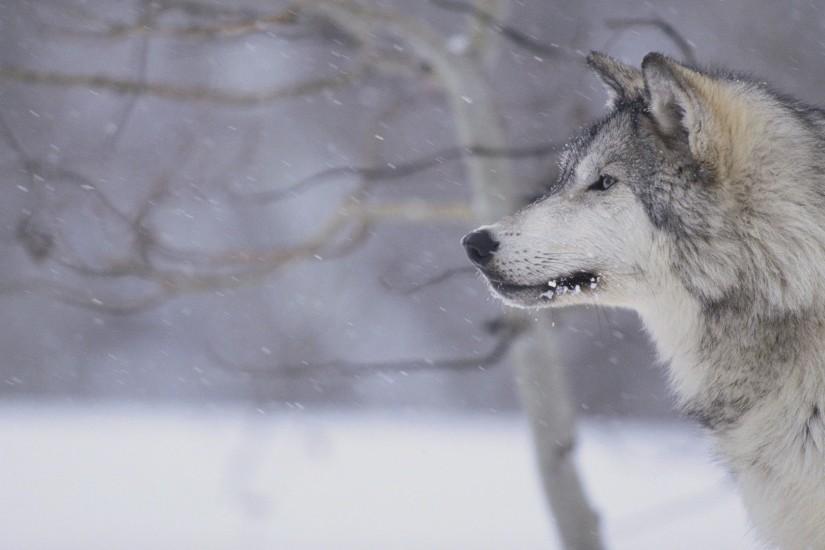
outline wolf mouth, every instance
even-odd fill
[[[579,271],[567,275],[554,278],[542,285],[521,285],[490,279],[490,283],[495,290],[505,297],[516,296],[532,295],[541,300],[550,301],[558,297],[569,293],[578,294],[595,290],[599,287],[601,276],[593,272]]]

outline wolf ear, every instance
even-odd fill
[[[589,67],[595,71],[605,86],[609,95],[608,106],[612,109],[620,100],[631,100],[636,98],[643,97],[645,87],[642,72],[634,67],[630,66],[602,53],[593,51],[588,55],[587,60]]]
[[[645,93],[648,103],[648,110],[659,130],[664,136],[678,140],[683,140],[690,144],[696,145],[690,138],[696,136],[706,118],[710,114],[703,100],[703,91],[708,91],[713,85],[712,79],[659,53],[651,53],[644,57],[642,65]]]

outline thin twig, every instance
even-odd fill
[[[170,292],[162,287],[148,293],[144,296],[136,298],[101,299],[80,290],[52,281],[34,279],[29,281],[0,284],[0,295],[18,294],[44,296],[68,305],[112,315],[127,315],[141,312],[159,305],[170,297]]]
[[[447,269],[421,282],[416,283],[405,288],[395,287],[383,278],[380,281],[383,287],[391,292],[406,296],[414,294],[423,290],[447,281],[455,277],[472,274],[477,270],[471,266],[463,266],[461,267],[455,267]]]
[[[635,27],[652,27],[657,29],[673,42],[675,46],[679,49],[685,61],[691,64],[696,64],[695,45],[687,39],[672,25],[663,19],[656,17],[652,18],[619,18],[606,20],[605,24],[609,29],[624,30]]]
[[[487,27],[504,37],[514,44],[534,54],[547,57],[564,57],[572,59],[583,58],[583,54],[554,43],[545,43],[522,31],[498,21],[494,16],[472,4],[458,0],[431,0],[431,3],[443,9],[454,12],[469,15],[475,18],[478,23]]]
[[[140,99],[140,95],[136,94],[127,99],[126,104],[123,110],[114,126],[114,132],[111,138],[107,143],[108,151],[115,151],[125,130]],[[137,57],[137,82],[146,82],[148,70],[151,45],[150,36],[146,35],[141,37],[136,49]],[[156,5],[149,0],[144,2],[144,7],[145,13],[139,20],[138,24],[142,26],[150,26],[156,21]]]
[[[224,369],[249,375],[256,378],[273,379],[285,379],[304,378],[311,379],[336,377],[356,377],[372,374],[400,374],[404,375],[418,372],[482,370],[497,365],[508,352],[518,336],[525,328],[520,324],[498,319],[486,323],[487,330],[497,335],[496,344],[487,352],[480,355],[436,360],[417,358],[413,359],[371,362],[361,362],[338,359],[321,362],[302,362],[295,364],[269,365],[239,364],[228,360],[220,355],[213,347],[209,347],[209,354],[216,365]]]
[[[338,166],[324,170],[281,189],[244,193],[234,193],[238,198],[257,203],[273,202],[294,196],[316,186],[333,181],[337,178],[348,176],[359,177],[367,181],[385,180],[390,181],[404,178],[446,162],[473,156],[497,158],[522,158],[539,157],[560,151],[561,145],[556,142],[531,146],[506,148],[492,148],[483,146],[453,147],[441,150],[412,161],[401,163],[387,163],[383,166],[371,167]]]

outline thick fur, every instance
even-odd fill
[[[761,83],[738,76],[694,69],[658,54],[648,54],[639,70],[595,52],[588,60],[610,92],[609,114],[572,142],[562,159],[560,180],[542,198],[517,213],[486,228],[498,243],[493,259],[481,268],[495,292],[509,303],[524,308],[594,303],[633,308],[639,312],[669,368],[673,387],[684,410],[707,426],[737,481],[754,526],[766,541],[785,549],[825,549],[825,113],[775,93]],[[575,288],[565,293],[553,291],[561,278],[584,272],[593,275],[593,288]],[[607,173],[615,183],[604,190],[595,185]]]

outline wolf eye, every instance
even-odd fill
[[[588,191],[604,191],[608,189],[615,184],[618,180],[614,177],[606,174],[603,174],[592,184],[588,187]]]

